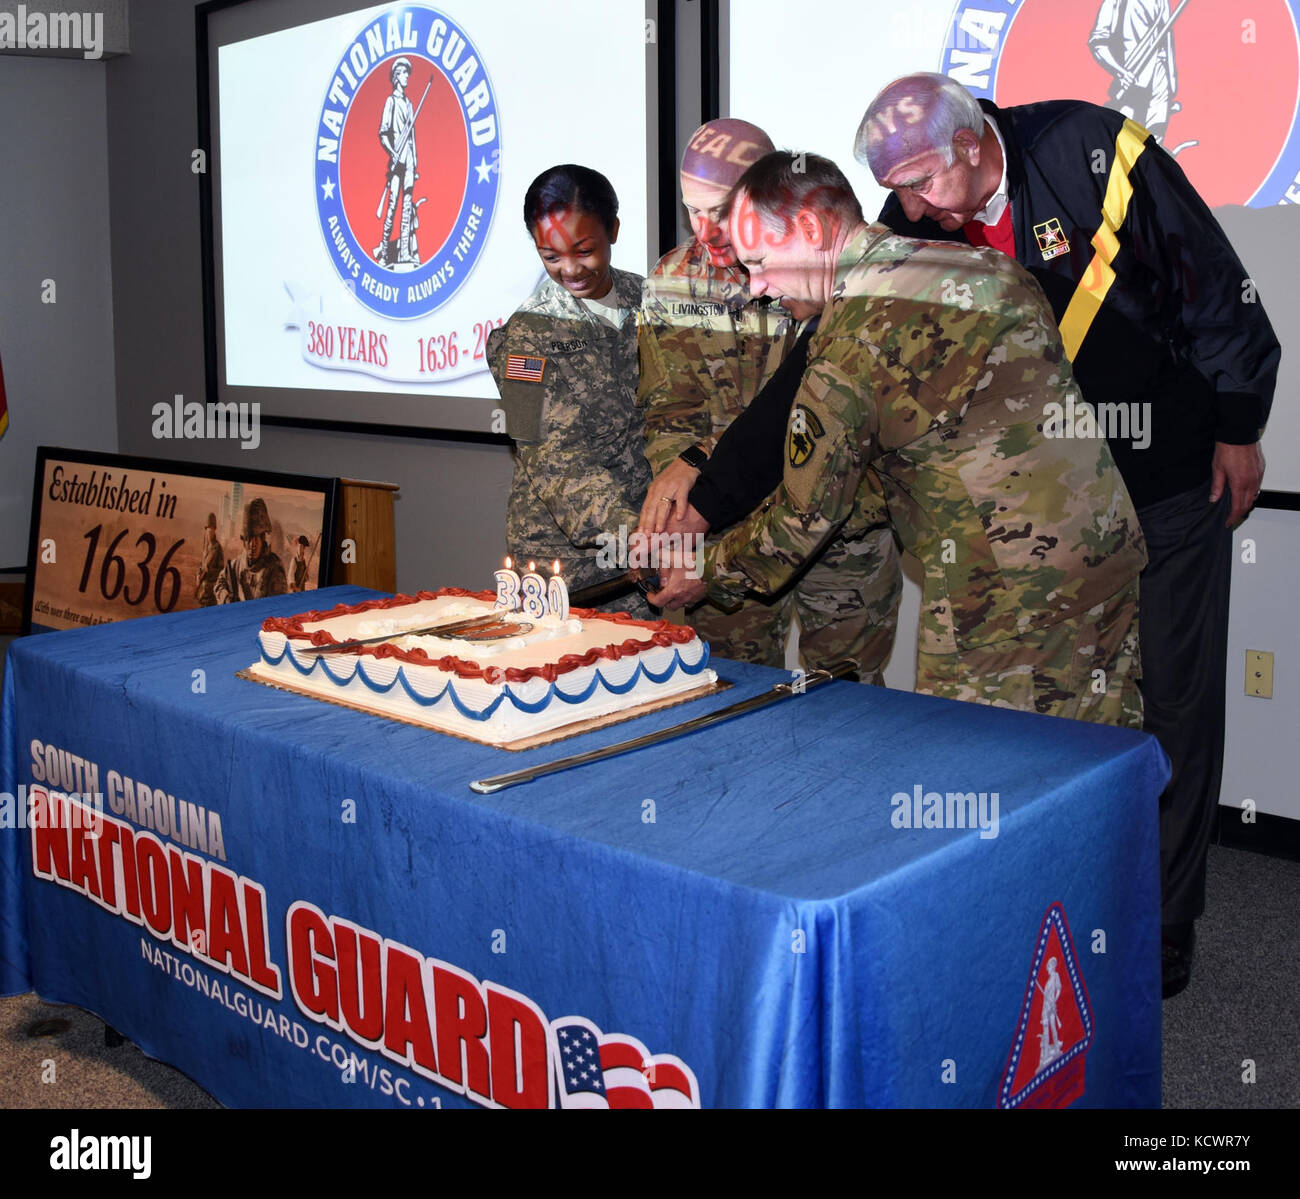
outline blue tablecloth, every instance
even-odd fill
[[[765,691],[788,675],[729,662],[716,663],[732,690],[542,749],[511,754],[236,679],[255,658],[260,621],[304,609],[304,596],[285,597],[27,638],[10,648],[0,723],[0,790],[11,796],[0,858],[0,990],[82,1005],[231,1105],[629,1104],[684,1105],[1159,1105],[1160,1001],[1156,803],[1168,766],[1154,739],[1130,732],[836,682],[698,734],[485,797],[470,792],[469,781],[639,735]],[[95,831],[26,829],[22,800],[46,789],[103,794],[104,822]],[[350,586],[312,594],[312,607],[357,602],[374,594]],[[976,793],[973,812],[945,803],[947,793]]]

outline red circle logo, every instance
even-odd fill
[[[1296,179],[1300,156],[1293,142],[1300,85],[1300,43],[1291,4],[1276,0],[1024,0],[999,24],[990,24],[986,8],[961,0],[954,13],[950,46],[945,49],[942,70],[1001,107],[1054,99],[1085,99],[1123,112],[1158,136],[1208,205],[1278,203]]]

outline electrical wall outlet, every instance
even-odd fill
[[[1245,690],[1247,695],[1263,698],[1273,698],[1273,679],[1274,657],[1272,651],[1246,650],[1246,673]]]

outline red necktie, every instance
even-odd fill
[[[1014,235],[1011,219],[1011,206],[1007,204],[998,223],[987,225],[975,220],[965,225],[963,229],[968,241],[974,246],[990,246],[1014,258],[1015,254]]]

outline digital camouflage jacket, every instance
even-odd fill
[[[506,413],[506,430],[514,440],[514,472],[507,517],[507,548],[517,563],[559,561],[571,588],[586,586],[619,572],[596,564],[603,533],[617,538],[621,524],[634,531],[652,475],[644,454],[644,424],[637,400],[638,375],[636,311],[641,301],[643,277],[614,268],[614,297],[630,311],[619,330],[590,312],[582,302],[548,277],[488,341],[488,360]]]

